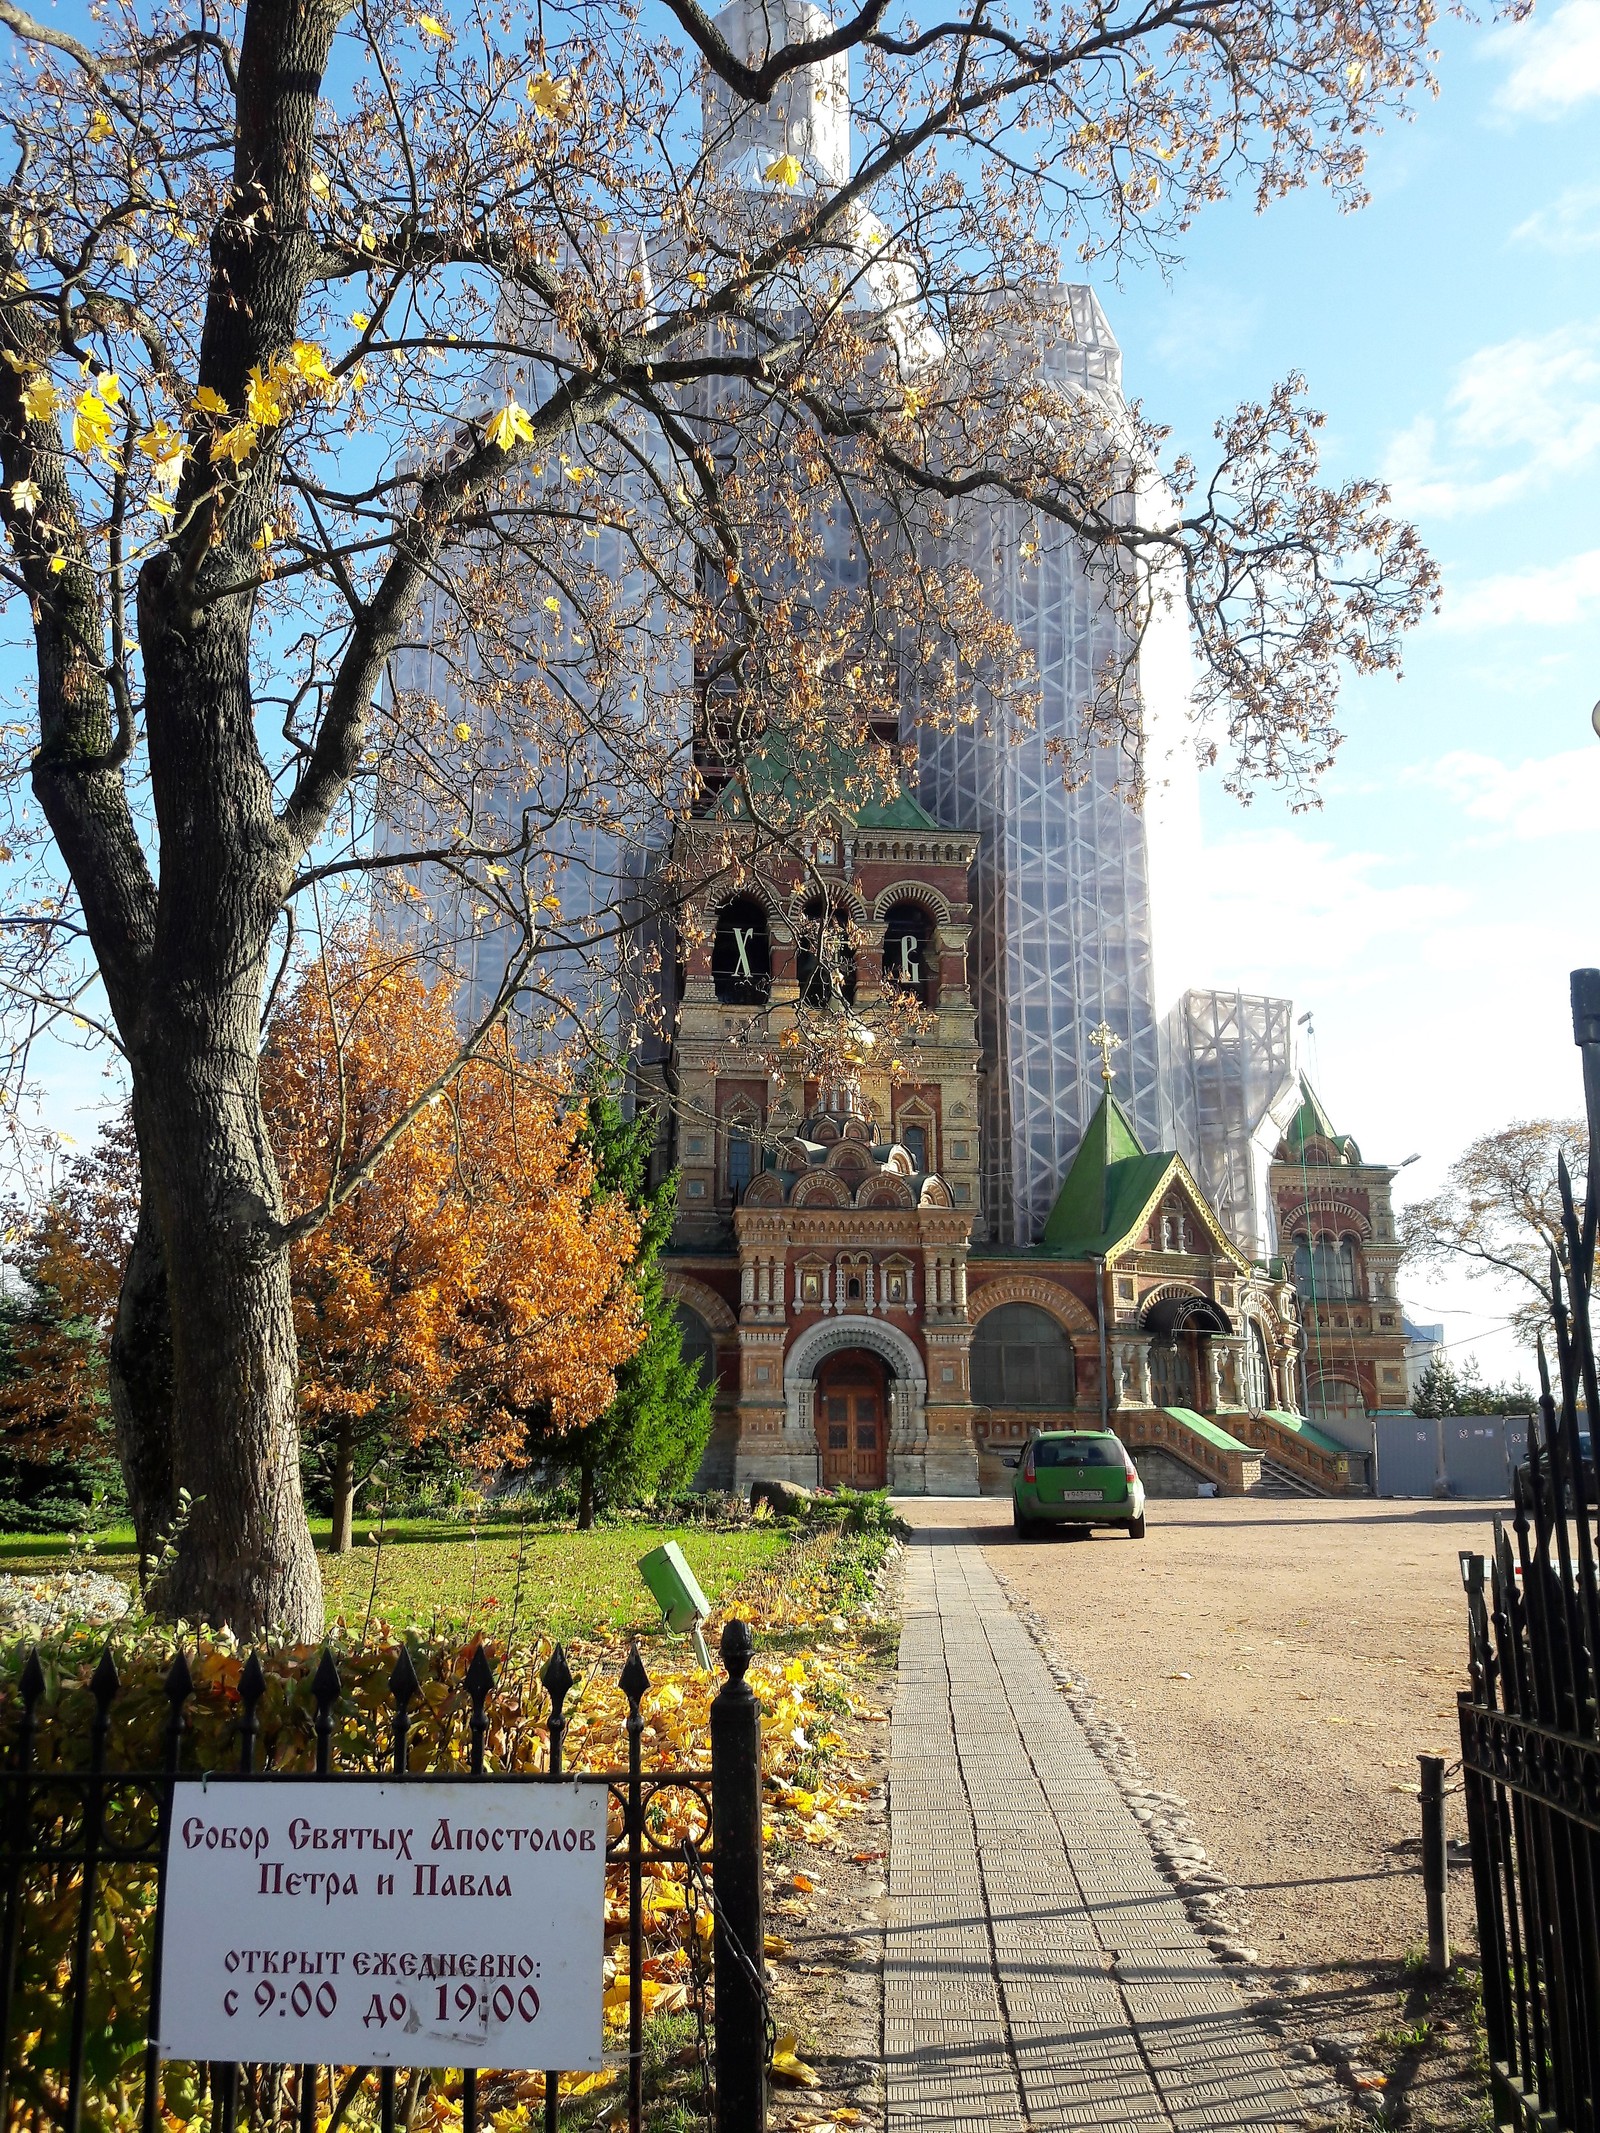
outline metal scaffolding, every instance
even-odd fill
[[[1162,1035],[1177,1143],[1218,1216],[1240,1249],[1255,1258],[1265,1258],[1277,1249],[1268,1175],[1275,1148],[1298,1100],[1292,1000],[1220,990],[1191,989],[1182,994],[1165,1019]]]
[[[969,518],[961,555],[981,576],[996,613],[1014,630],[1036,666],[1037,714],[1021,730],[994,704],[952,729],[919,720],[915,687],[908,692],[907,714],[918,749],[920,797],[938,818],[982,837],[975,881],[974,981],[985,1073],[983,1208],[992,1240],[1026,1246],[1036,1240],[1102,1090],[1088,1034],[1104,1018],[1122,1041],[1113,1061],[1118,1095],[1151,1147],[1160,1142],[1164,1113],[1152,962],[1150,890],[1145,821],[1118,786],[1128,767],[1112,748],[1095,748],[1081,783],[1068,787],[1063,757],[1078,758],[1082,717],[1116,641],[1104,591],[1070,536],[1040,537],[1036,554],[1025,554],[1025,524],[1014,506]],[[1121,409],[1120,353],[1093,292],[1063,284],[1042,308],[1036,338],[1018,358],[1101,404],[1111,425]]]

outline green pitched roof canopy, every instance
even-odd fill
[[[1172,1152],[1147,1153],[1114,1095],[1107,1089],[1074,1157],[1041,1236],[1040,1249],[1062,1257],[1100,1257],[1115,1249],[1127,1236],[1178,1160]]]

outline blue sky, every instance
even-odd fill
[[[1215,417],[1296,367],[1327,416],[1326,463],[1332,474],[1382,473],[1446,572],[1445,611],[1411,638],[1404,679],[1352,686],[1344,700],[1345,747],[1316,813],[1295,815],[1270,795],[1243,810],[1208,779],[1202,806],[1212,885],[1193,981],[1287,992],[1316,1018],[1306,1062],[1336,1120],[1378,1159],[1421,1153],[1400,1189],[1429,1191],[1465,1140],[1516,1117],[1580,1111],[1581,1090],[1567,1007],[1568,969],[1600,960],[1592,852],[1600,817],[1600,747],[1588,720],[1600,686],[1600,50],[1600,0],[1566,0],[1517,26],[1444,32],[1440,98],[1374,144],[1368,208],[1341,216],[1323,195],[1305,195],[1258,215],[1241,203],[1204,218],[1171,282],[1144,271],[1098,291],[1125,353],[1125,384],[1204,463]],[[1505,1313],[1480,1283],[1427,1286],[1406,1284],[1411,1315],[1445,1319],[1451,1342],[1471,1340],[1491,1376],[1518,1364],[1509,1343],[1489,1330]]]

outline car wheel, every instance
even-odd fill
[[[1040,1528],[1037,1522],[1023,1515],[1014,1502],[1013,1509],[1013,1526],[1016,1537],[1021,1540],[1030,1541],[1038,1538]]]
[[[1146,1525],[1143,1513],[1129,1521],[1128,1528],[1129,1537],[1135,1540],[1141,1540],[1145,1537]]]

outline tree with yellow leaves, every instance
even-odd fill
[[[640,1226],[621,1195],[598,1193],[580,1116],[566,1117],[499,1040],[450,1078],[459,1041],[450,986],[425,983],[391,947],[364,933],[338,940],[306,973],[271,1023],[262,1068],[262,1093],[279,1174],[297,1204],[318,1204],[408,1111],[411,1118],[390,1153],[292,1252],[291,1277],[304,1429],[330,1470],[335,1552],[349,1548],[356,1491],[392,1450],[445,1444],[458,1464],[484,1473],[527,1460],[526,1413],[537,1406],[556,1436],[592,1423],[615,1398],[615,1373],[635,1353],[644,1332],[632,1270]]]
[[[53,1021],[117,1047],[127,1068],[141,1205],[120,1299],[111,1395],[152,1449],[130,1460],[141,1532],[192,1499],[164,1602],[188,1617],[314,1636],[322,1604],[300,1493],[293,1263],[407,1138],[407,1118],[299,1191],[279,1174],[257,1069],[273,974],[322,901],[354,883],[416,916],[465,1012],[424,1093],[438,1096],[517,1017],[521,1057],[590,1016],[592,965],[652,955],[632,866],[612,864],[682,805],[686,734],[776,837],[800,832],[747,773],[762,746],[831,734],[852,778],[892,779],[902,722],[967,718],[973,692],[1026,716],[1030,669],[965,549],[995,514],[1078,544],[1130,646],[1169,594],[1189,617],[1212,734],[1242,781],[1307,779],[1332,755],[1338,673],[1393,667],[1400,635],[1432,602],[1433,567],[1374,483],[1320,478],[1316,419],[1293,380],[1222,421],[1218,468],[1202,479],[1134,409],[1116,413],[1027,351],[1068,238],[1088,257],[1172,246],[1198,211],[1238,183],[1264,201],[1312,180],[1359,199],[1363,135],[1430,83],[1430,0],[1123,0],[1089,10],[962,1],[914,32],[869,0],[832,21],[802,0],[717,14],[669,0],[672,34],[619,0],[549,0],[535,18],[482,6],[420,17],[399,0],[244,0],[220,10],[113,0],[65,25],[7,0],[9,171],[0,234],[0,516],[11,548],[3,592],[36,650],[37,724],[11,765],[37,802],[12,857],[6,1064],[22,1077],[34,1033]],[[1086,680],[1071,774],[1105,741],[1140,762],[1140,700],[1121,658]],[[825,122],[856,62],[853,125]]]

